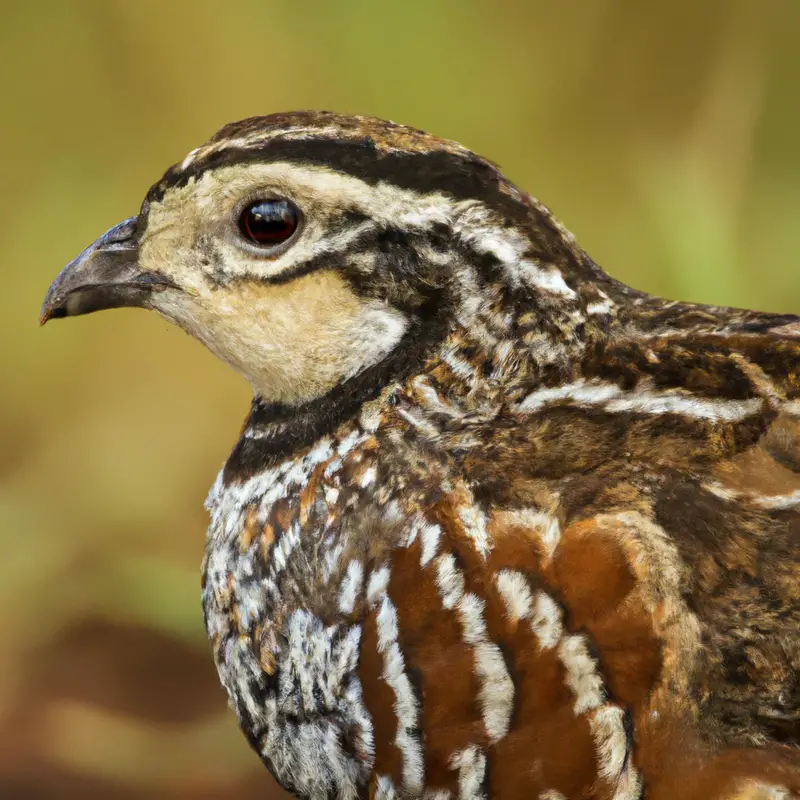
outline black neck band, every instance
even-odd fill
[[[297,406],[264,403],[259,397],[255,398],[242,436],[232,451],[224,468],[223,480],[227,483],[243,481],[280,460],[309,446],[358,413],[364,403],[375,398],[389,383],[402,380],[420,371],[426,358],[433,348],[443,340],[446,330],[446,322],[429,318],[423,322],[415,321],[395,349],[382,360],[356,376],[338,385],[325,395]]]

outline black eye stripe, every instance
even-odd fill
[[[239,217],[238,224],[241,235],[251,243],[266,247],[280,244],[288,240],[294,234],[298,227],[300,219],[299,209],[289,200],[277,198],[266,198],[253,201],[243,209]]]

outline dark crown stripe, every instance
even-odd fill
[[[150,192],[147,199],[158,202],[167,190],[184,185],[208,170],[236,164],[283,161],[300,164],[325,167],[352,176],[372,185],[382,182],[421,193],[445,193],[457,200],[478,199],[516,221],[527,219],[529,212],[528,206],[510,195],[502,175],[488,162],[475,155],[459,155],[440,150],[422,152],[410,151],[389,152],[378,149],[372,139],[366,137],[358,140],[322,138],[288,139],[277,138],[251,148],[223,148],[198,159],[185,169],[174,166]]]

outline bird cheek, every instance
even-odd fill
[[[168,276],[182,290],[191,295],[196,294],[203,277],[198,263],[199,259],[191,246],[187,245],[186,238],[178,235],[168,228],[145,237],[140,246],[139,262],[143,269],[152,269]]]

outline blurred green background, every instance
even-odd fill
[[[146,189],[171,164],[229,120],[285,109],[322,108],[384,116],[458,140],[501,164],[512,179],[550,205],[593,257],[618,278],[652,292],[683,299],[800,313],[800,4],[795,0],[693,0],[453,1],[210,2],[166,0],[0,3],[0,87],[2,91],[0,257],[4,278],[0,409],[0,798],[269,798],[280,794],[236,729],[214,674],[199,607],[199,571],[206,520],[201,501],[233,442],[249,401],[247,385],[190,339],[153,315],[130,309],[37,328],[38,305],[58,269],[105,229],[137,211]]]

